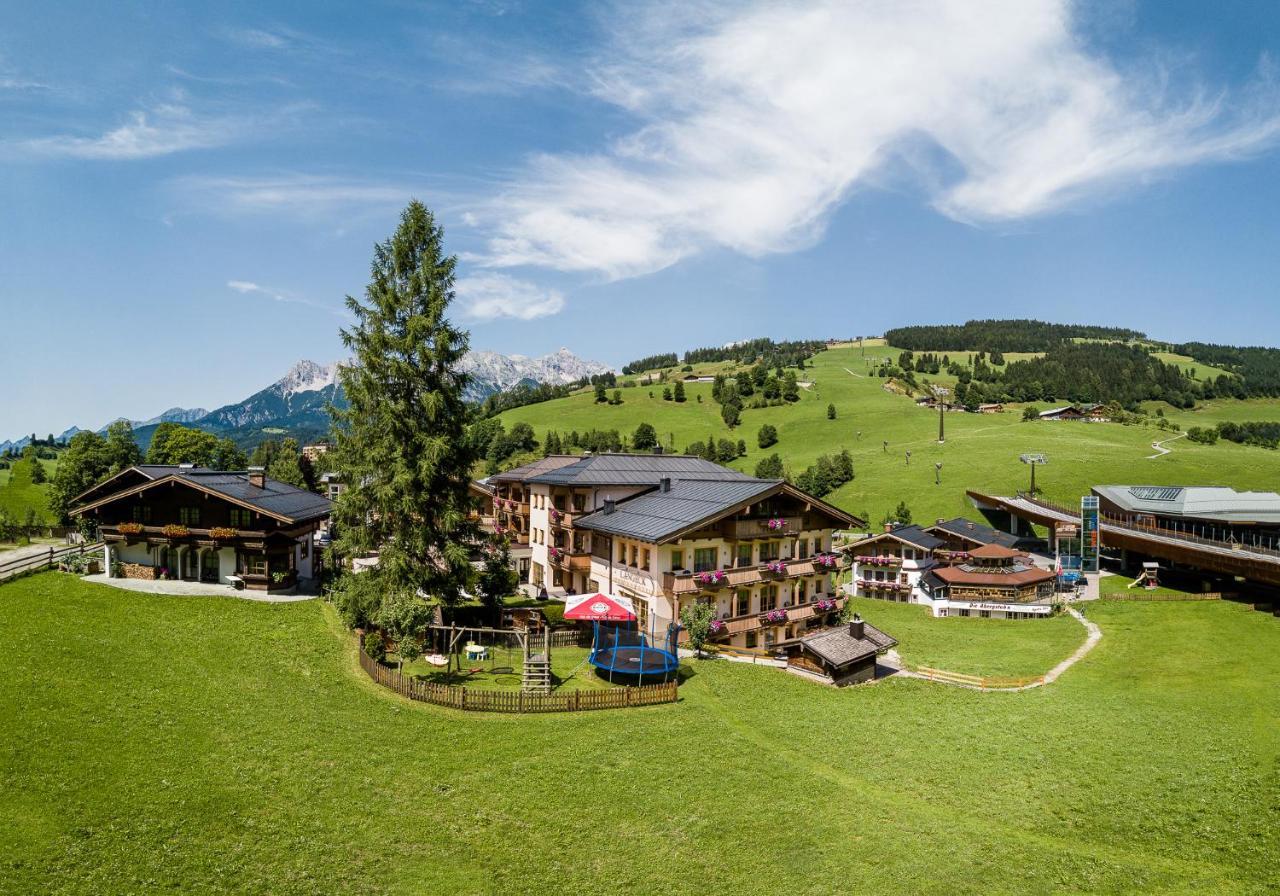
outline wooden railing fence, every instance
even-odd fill
[[[11,578],[53,567],[58,563],[73,555],[83,555],[101,551],[103,545],[99,543],[74,545],[59,548],[51,546],[46,551],[7,561],[0,562],[0,582]]]
[[[360,665],[375,682],[413,700],[462,710],[513,713],[569,712],[642,706],[676,702],[678,698],[678,687],[675,681],[637,687],[620,687],[594,691],[572,691],[542,695],[513,691],[437,684],[405,676],[374,661],[360,646],[359,651]]]
[[[961,684],[980,689],[1009,689],[1023,687],[1034,684],[1044,684],[1045,675],[1022,677],[978,676],[941,670],[930,667],[920,666],[911,670],[927,679],[956,684]]]

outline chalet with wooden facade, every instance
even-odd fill
[[[1048,615],[1052,613],[1055,573],[1036,566],[1028,554],[1017,549],[1017,537],[968,520],[958,519],[940,520],[933,526],[897,526],[866,538],[845,548],[853,567],[851,588],[853,595],[928,605],[935,616],[982,614],[1003,618],[1029,618]]]
[[[935,565],[922,579],[921,587],[933,602],[940,604],[938,615],[972,615],[1017,618],[1050,614],[1055,576],[1053,571],[1036,567],[1029,562],[1025,554],[1007,547],[992,544],[973,549],[960,563]]]
[[[314,552],[313,535],[330,516],[330,499],[266,477],[261,467],[242,471],[220,471],[190,466],[136,465],[78,495],[71,514],[93,520],[104,542],[107,568],[135,578],[169,578],[225,584],[266,591],[288,590],[313,575]]]
[[[787,660],[789,670],[840,686],[870,681],[875,677],[876,657],[899,643],[893,638],[865,621],[857,614],[847,624],[824,628],[805,634],[789,643],[786,648]]]
[[[667,474],[652,485],[629,486],[631,497],[606,497],[599,509],[573,519],[573,536],[586,538],[583,571],[586,587],[632,598],[642,630],[660,635],[678,621],[681,611],[693,602],[711,603],[716,612],[713,640],[742,649],[775,650],[835,620],[843,602],[833,581],[844,561],[831,547],[834,529],[863,525],[856,518],[796,489],[784,481],[758,479],[693,458],[680,458],[682,470],[659,465]],[[612,456],[611,466],[635,462],[638,470],[649,470],[658,457]],[[568,466],[557,472],[561,479],[574,476]]]

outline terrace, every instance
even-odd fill
[[[835,572],[845,567],[841,556],[834,554],[820,554],[806,559],[788,559],[768,561],[764,563],[721,570],[668,572],[663,574],[663,586],[665,591],[678,595],[722,588],[744,587],[771,581],[786,580]]]

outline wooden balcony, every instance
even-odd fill
[[[712,637],[716,638],[731,637],[737,634],[770,626],[782,626],[803,621],[826,614],[838,612],[844,605],[846,598],[821,596],[802,603],[776,608],[785,611],[785,618],[775,622],[768,622],[765,615],[770,611],[759,611],[736,615],[719,617],[718,621],[725,625],[723,629]],[[821,611],[816,606],[819,600],[831,600],[834,605],[832,609]]]
[[[837,572],[841,567],[840,560],[832,567],[823,566],[813,557],[801,560],[793,559],[784,561],[785,571],[780,574],[767,569],[767,564],[723,570],[724,580],[714,584],[704,584],[698,580],[700,573],[664,573],[663,586],[665,591],[677,595],[728,588],[747,587],[765,582],[799,578]]]
[[[121,524],[100,526],[99,531],[103,541],[110,542],[165,544],[192,544],[204,547],[231,547],[262,543],[268,533],[260,530],[217,528],[180,527],[186,534],[177,534],[175,529],[167,525],[143,525],[136,531],[132,530],[135,524]],[[235,536],[226,536],[226,531],[235,531]],[[126,531],[121,531],[121,525],[126,526]],[[214,537],[215,530],[219,533],[219,537]]]
[[[575,513],[571,511],[563,511],[552,508],[548,512],[550,523],[552,526],[564,529],[572,529],[576,518],[583,516],[586,513]]]
[[[795,535],[803,530],[804,517],[800,516],[783,517],[737,518],[723,521],[720,526],[722,536],[729,540],[755,539]],[[770,528],[770,520],[781,520],[781,528]]]
[[[551,566],[564,570],[588,572],[591,567],[591,554],[586,551],[572,552],[561,548],[558,556],[549,549],[548,556],[548,561]]]

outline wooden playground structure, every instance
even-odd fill
[[[439,648],[436,654],[446,660],[446,672],[464,678],[483,670],[495,675],[516,674],[514,660],[517,655],[520,661],[521,692],[542,695],[551,693],[551,634],[547,626],[502,628],[479,626],[433,625],[428,628],[430,640]],[[504,665],[498,663],[499,650],[504,651]]]

